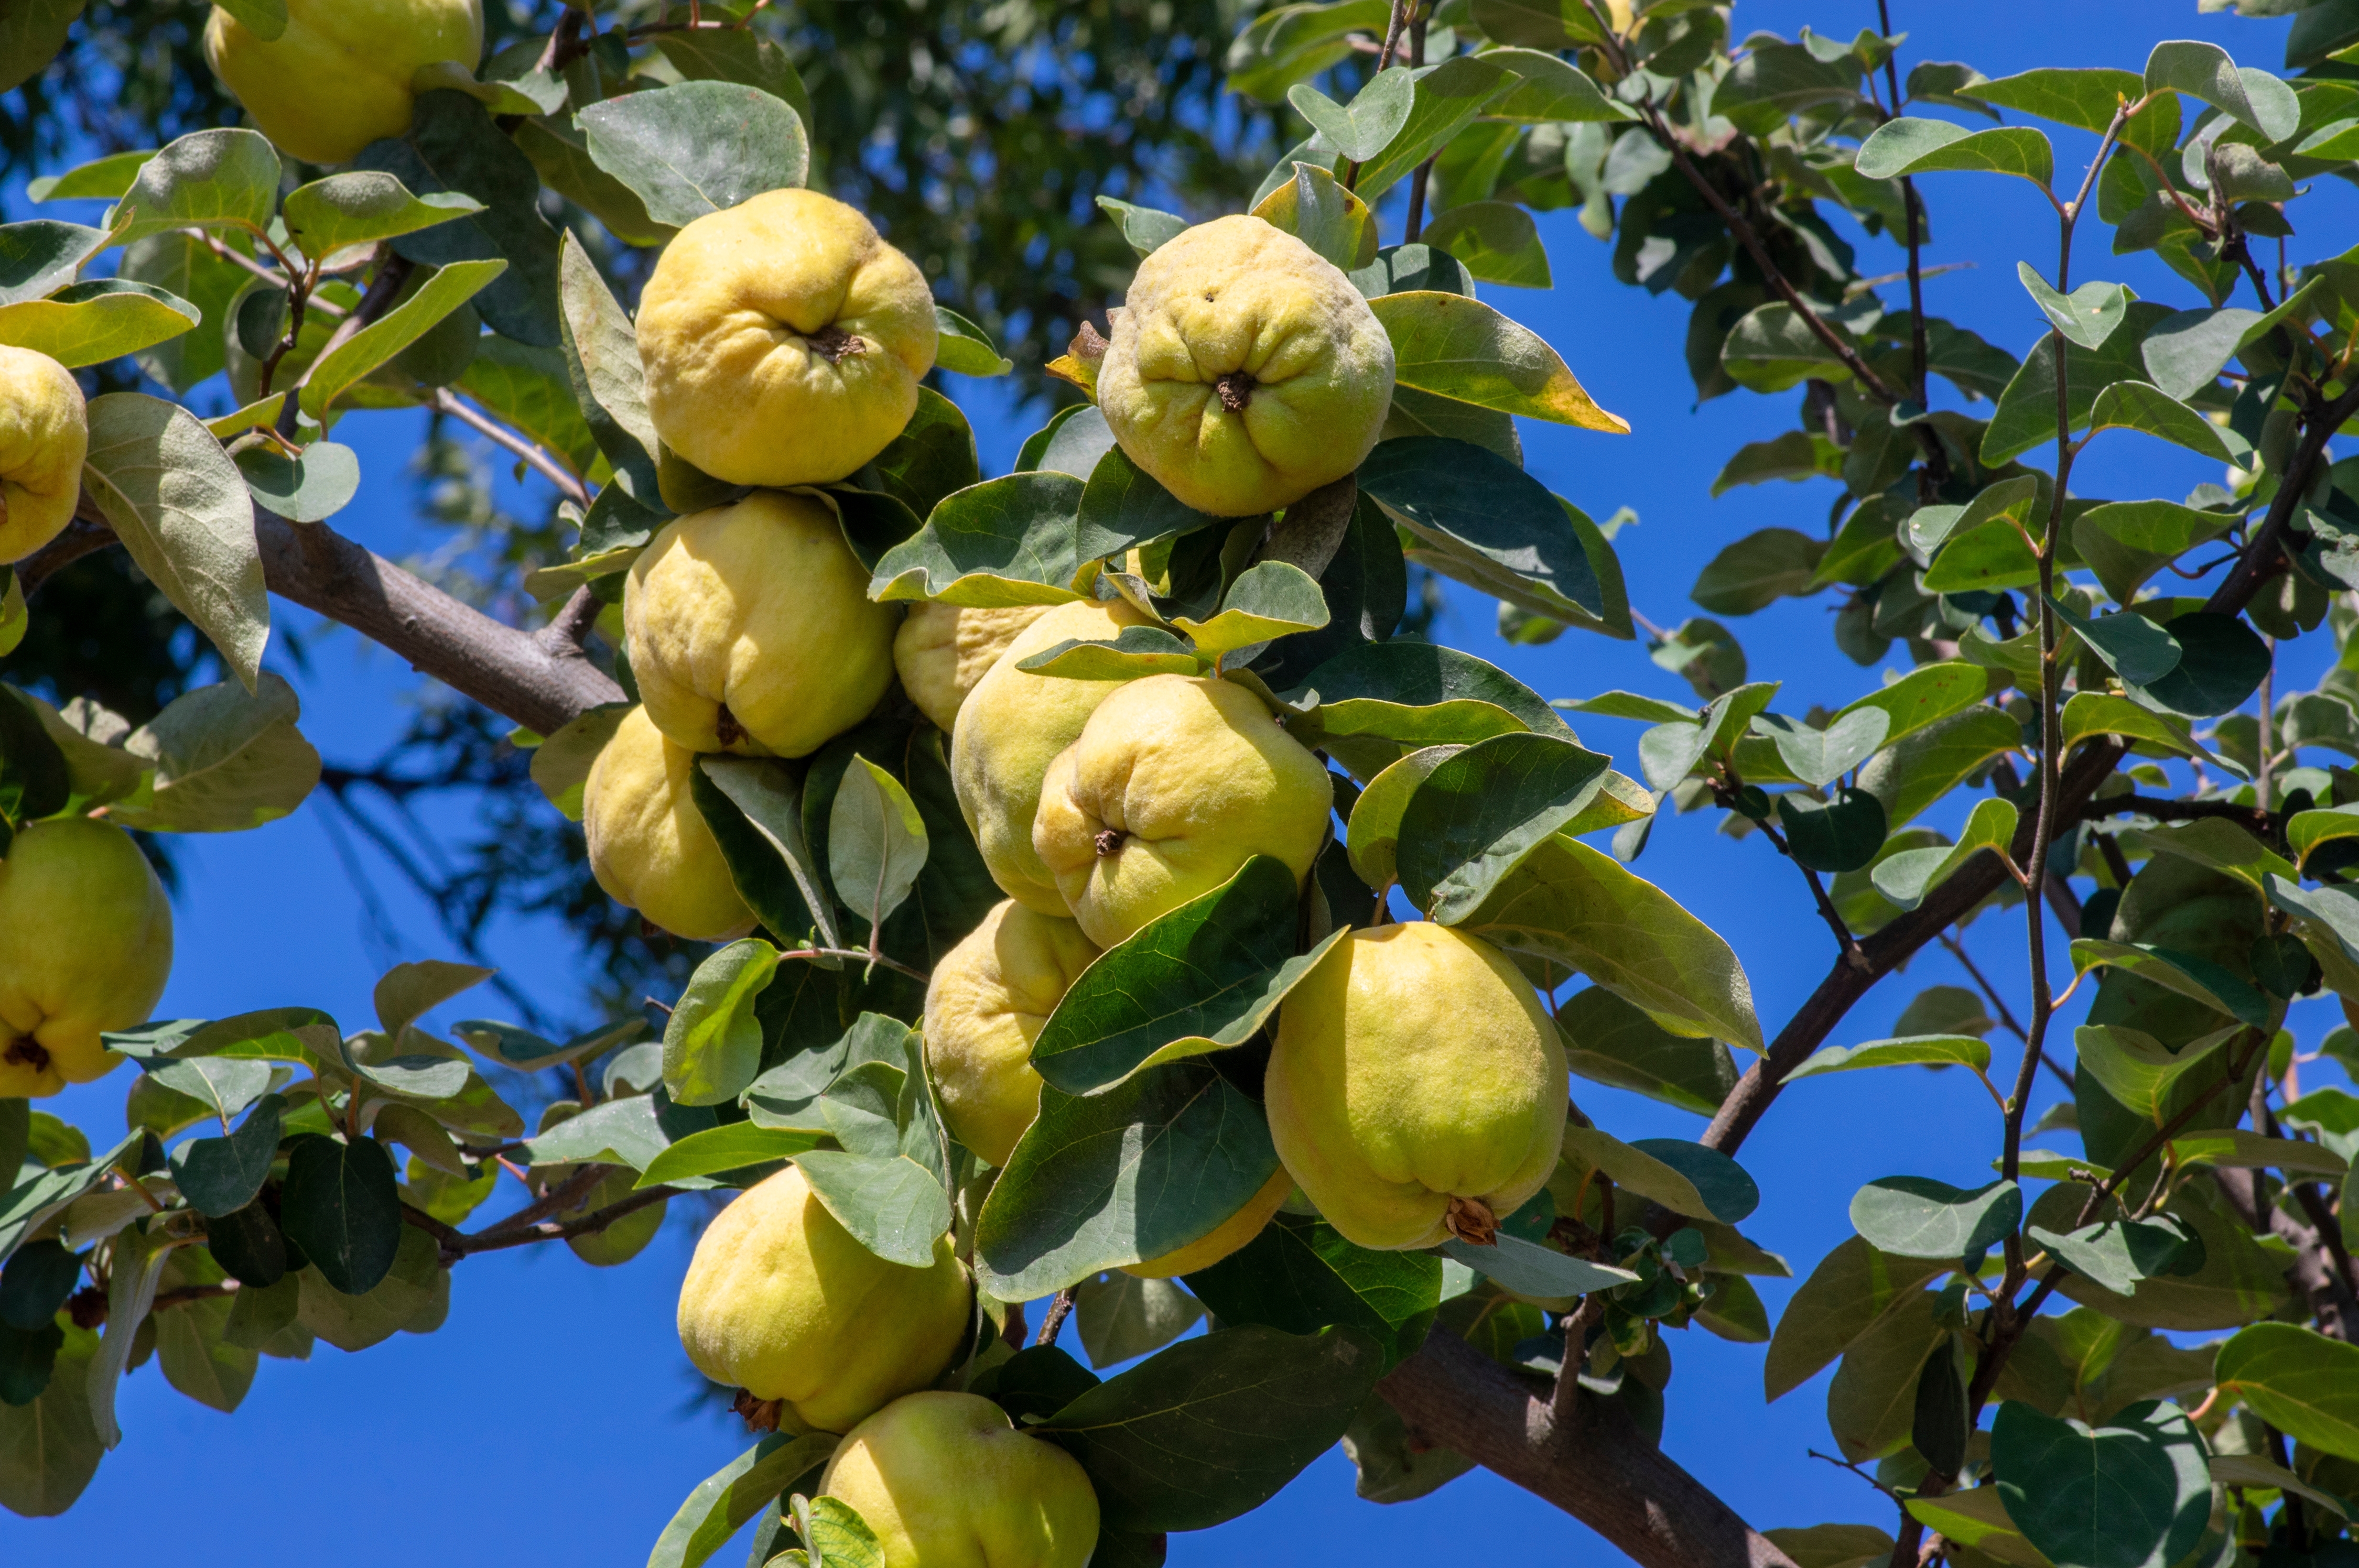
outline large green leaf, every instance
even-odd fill
[[[1519,76],[1485,56],[1457,56],[1431,65],[1410,69],[1417,82],[1409,114],[1380,153],[1359,168],[1357,192],[1371,203],[1460,135],[1475,118],[1520,84]]]
[[[1977,456],[1985,468],[1999,465],[2055,437],[2057,428],[2056,338],[2049,334],[2035,344],[1997,400]],[[2147,332],[2170,313],[2166,305],[2139,301],[2127,305],[2121,322],[2096,350],[2068,342],[2064,352],[2067,370],[2066,407],[2071,429],[2084,426],[2101,391],[2118,381],[2146,381],[2147,374],[2139,349]]]
[[[89,1484],[105,1451],[93,1419],[91,1376],[99,1339],[95,1332],[77,1327],[64,1332],[47,1383],[37,1398],[25,1404],[0,1403],[0,1506],[21,1517],[48,1518],[64,1514]]]
[[[505,273],[508,265],[504,259],[455,263],[439,269],[403,303],[358,331],[312,365],[302,384],[299,397],[305,412],[317,418],[354,384],[412,345]]]
[[[251,694],[234,681],[201,687],[175,698],[153,719],[123,740],[124,752],[147,764],[147,773],[136,791],[109,808],[114,819],[135,829],[160,832],[231,832],[246,830],[289,815],[303,803],[321,775],[321,757],[295,726],[301,711],[295,689],[275,673],[264,672]]]
[[[1703,1145],[1679,1139],[1645,1139],[1628,1144],[1593,1127],[1568,1125],[1564,1138],[1565,1154],[1602,1172],[1618,1185],[1688,1217],[1732,1225],[1748,1216],[1758,1204],[1758,1187],[1734,1161]]]
[[[314,1134],[299,1140],[291,1152],[280,1205],[281,1226],[333,1288],[345,1295],[364,1295],[375,1288],[391,1268],[404,1228],[392,1161],[381,1145],[370,1141],[350,1143]]]
[[[0,225],[0,307],[42,298],[75,282],[82,265],[111,242],[103,231],[49,219]]]
[[[1976,1257],[2014,1232],[2022,1218],[2023,1194],[2014,1182],[1999,1181],[1973,1190],[1960,1189],[1926,1177],[1887,1177],[1867,1184],[1855,1194],[1849,1209],[1855,1231],[1880,1253],[1951,1262]]]
[[[1298,239],[1322,259],[1348,273],[1372,262],[1378,248],[1377,222],[1363,197],[1343,186],[1327,168],[1295,161],[1289,178],[1279,182],[1256,203],[1252,214]]]
[[[953,1223],[950,1198],[935,1173],[908,1156],[815,1150],[794,1158],[814,1192],[836,1220],[877,1256],[907,1267],[922,1268],[934,1261],[936,1244]]]
[[[2192,1551],[2212,1517],[2211,1480],[2203,1442],[2178,1407],[2150,1401],[2132,1405],[2098,1428],[2047,1416],[2025,1403],[2003,1403],[1992,1428],[1992,1458],[2006,1514],[2027,1541],[2058,1568],[2168,1568]]]
[[[1682,1037],[1664,1029],[1636,1006],[1603,986],[1591,986],[1559,1005],[1555,1017],[1563,1038],[1569,1068],[1579,1076],[1638,1093],[1708,1118],[1715,1113],[1739,1077],[1727,1046],[1716,1040]]]
[[[2359,1346],[2329,1338],[2304,1325],[2267,1323],[2245,1327],[2220,1348],[2213,1372],[2223,1396],[2240,1399],[2260,1418],[2310,1447],[2359,1461]]]
[[[268,229],[276,206],[282,165],[276,150],[263,135],[245,128],[198,131],[175,140],[145,163],[107,221],[116,243],[126,243],[175,228],[232,226],[260,233]]]
[[[1942,1262],[1883,1254],[1856,1235],[1844,1240],[1824,1258],[1787,1303],[1763,1367],[1767,1397],[1774,1400],[1793,1390],[1838,1357],[1897,1302],[1947,1267]]]
[[[0,344],[39,351],[72,369],[145,351],[191,331],[201,324],[200,308],[160,287],[126,278],[103,278],[69,286],[46,297],[0,306]]]
[[[1012,474],[970,486],[942,500],[918,535],[887,551],[879,561],[871,583],[871,597],[885,600],[922,600],[974,607],[1055,604],[1081,597],[1079,587],[1092,560],[1080,555],[1080,514],[1085,482],[1065,472],[1037,471]]]
[[[1598,616],[1605,607],[1599,578],[1561,506],[1547,490],[1513,463],[1478,446],[1440,437],[1412,437],[1381,442],[1358,472],[1359,486],[1401,525],[1445,554],[1470,555],[1507,577],[1528,581],[1553,598]],[[1548,614],[1546,600],[1527,607]]]
[[[1442,291],[1415,290],[1386,295],[1370,303],[1393,342],[1396,376],[1400,384],[1500,412],[1610,433],[1627,433],[1628,423],[1597,406],[1556,351],[1539,337],[1472,297]]]
[[[649,1559],[650,1568],[696,1568],[721,1550],[751,1519],[807,1472],[826,1461],[840,1440],[835,1434],[816,1433],[799,1436],[774,1432],[702,1482],[685,1499],[658,1537]]]
[[[391,174],[371,170],[353,170],[330,176],[289,192],[283,202],[287,230],[308,256],[326,260],[342,251],[412,232],[479,211],[483,204],[461,191],[441,191],[422,197],[413,194]]]
[[[2144,83],[2147,92],[2172,90],[2212,105],[2242,124],[2260,132],[2265,143],[2275,143],[2291,136],[2299,126],[2299,106],[2292,88],[2265,71],[2241,72],[2228,54],[2215,43],[2191,40],[2167,40],[2155,45],[2145,66]]]
[[[1824,1046],[1784,1076],[1787,1083],[1799,1078],[1890,1065],[1968,1066],[1978,1071],[1987,1068],[1991,1054],[1987,1043],[1973,1035],[1938,1034],[1909,1036],[1874,1041],[1850,1047]]]
[[[1386,1368],[1418,1348],[1440,1304],[1443,1271],[1441,1260],[1421,1252],[1376,1252],[1353,1245],[1321,1219],[1280,1213],[1240,1250],[1186,1278],[1188,1286],[1223,1325],[1263,1325],[1292,1334],[1313,1334],[1332,1324],[1366,1333],[1381,1348]]]
[[[1854,165],[1858,174],[1869,179],[1886,179],[1949,170],[1993,172],[2025,178],[2045,188],[2053,177],[2053,150],[2045,135],[2030,127],[2005,127],[1971,132],[1948,122],[1904,116],[1887,121],[1862,144]]]
[[[772,189],[804,184],[810,151],[802,120],[788,104],[759,88],[723,81],[690,81],[655,91],[628,93],[584,107],[577,116],[593,162],[640,197],[651,219],[679,227]]]
[[[2021,726],[2002,709],[1978,705],[1947,716],[1880,752],[1860,769],[1859,784],[1884,803],[1889,828],[1896,830],[1930,807],[1997,756],[2023,745]]]
[[[1397,869],[1402,887],[1415,903],[1442,924],[1457,924],[1473,911],[1544,841],[1571,823],[1596,795],[1608,771],[1608,759],[1558,736],[1512,731],[1482,741],[1440,762],[1415,788],[1399,818]]]
[[[1936,1292],[1914,1290],[1895,1302],[1848,1345],[1827,1394],[1827,1422],[1845,1458],[1855,1464],[1887,1456],[1908,1447],[1912,1433],[1920,1373],[1929,1357],[1947,1344],[1947,1333],[1935,1319]]]

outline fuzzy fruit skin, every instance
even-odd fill
[[[962,607],[932,602],[912,604],[894,639],[894,664],[905,690],[925,714],[945,734],[954,730],[956,716],[965,699],[1018,634],[1047,612],[1049,607],[1029,605],[997,608]]]
[[[987,1163],[1001,1167],[1038,1113],[1042,1079],[1030,1064],[1029,1052],[1052,1010],[1100,951],[1071,920],[1045,915],[1009,900],[995,906],[968,935],[935,964],[923,1009],[926,1049],[950,1132]]]
[[[482,55],[483,22],[480,0],[288,0],[288,26],[277,40],[265,40],[216,5],[205,28],[204,47],[212,69],[273,143],[295,157],[316,164],[346,163],[374,140],[402,135],[409,127],[413,111],[412,76],[421,67],[448,59],[474,71]]]
[[[670,739],[693,752],[800,757],[811,752],[868,714],[891,683],[897,609],[866,598],[867,573],[845,544],[833,512],[805,495],[757,491],[734,503],[677,518],[658,533],[634,564],[625,582],[624,618],[629,658],[649,719]],[[721,707],[729,708],[734,729],[724,741],[718,724]]]
[[[1343,273],[1296,238],[1251,215],[1230,215],[1186,231],[1141,262],[1096,378],[1096,397],[1124,452],[1186,504],[1216,516],[1244,516],[1274,510],[1354,470],[1375,443],[1389,410],[1394,377],[1393,346],[1364,298]],[[1242,407],[1228,407],[1217,383],[1243,372]]]
[[[634,708],[592,764],[583,789],[583,824],[593,876],[608,894],[668,932],[689,940],[723,941],[745,935],[756,921],[739,895],[717,842],[692,802],[690,775],[696,756],[666,738],[647,718],[645,708]]]
[[[1033,828],[1044,778],[1053,760],[1080,735],[1095,708],[1124,683],[1041,676],[1016,669],[1017,662],[1070,640],[1110,641],[1127,626],[1150,623],[1125,600],[1074,601],[1052,608],[1016,636],[962,704],[953,730],[951,763],[955,793],[987,867],[1002,891],[1028,908],[1062,918],[1071,914],[1051,874],[1033,848]]]
[[[122,828],[90,817],[60,817],[21,827],[0,867],[0,1098],[45,1097],[103,1076],[123,1059],[103,1048],[100,1034],[145,1022],[164,990],[172,962],[173,938],[170,905],[144,854]]]
[[[1560,1037],[1527,981],[1505,955],[1485,942],[1428,921],[1353,931],[1287,996],[1265,1084],[1265,1099],[1274,1142],[1287,1169],[1324,1217],[1350,1241],[1375,1249],[1423,1249],[1450,1238],[1444,1219],[1452,1195],[1482,1198],[1501,1219],[1539,1190],[1557,1165],[1568,1108],[1568,1072]]]
[[[1121,1271],[1141,1278],[1174,1278],[1204,1269],[1243,1248],[1258,1235],[1292,1191],[1294,1181],[1282,1165],[1244,1207],[1206,1236],[1158,1259],[1122,1267]]]
[[[0,566],[24,559],[49,544],[71,520],[78,500],[88,440],[86,404],[79,384],[60,362],[34,350],[0,346]]]
[[[945,1370],[965,1335],[972,1297],[966,1273],[946,1236],[938,1240],[930,1266],[915,1269],[877,1258],[840,1225],[811,1191],[799,1168],[791,1164],[740,1195],[712,1220],[701,1238],[681,1289],[678,1314],[679,1334],[691,1363],[715,1381],[786,1403],[806,1426],[844,1433],[895,1399],[929,1385]]]
[[[855,1508],[883,1545],[886,1568],[1084,1568],[1095,1548],[1100,1526],[1099,1502],[1082,1465],[1062,1449],[1015,1429],[1007,1414],[990,1400],[966,1393],[927,1391],[897,1400],[849,1433],[822,1474],[820,1491]]]
[[[1047,770],[1034,827],[1034,846],[1072,914],[1092,939],[1109,948],[1160,915],[1221,885],[1256,854],[1274,855],[1302,879],[1308,875],[1325,836],[1332,797],[1327,772],[1312,753],[1283,731],[1258,698],[1242,686],[1219,679],[1159,674],[1129,682],[1099,706],[1080,735]]]
[[[920,269],[880,237],[862,212],[819,192],[795,189],[769,191],[688,224],[668,245],[644,289],[636,330],[645,369],[647,407],[662,442],[695,466],[731,483],[777,486],[827,483],[851,474],[897,438],[915,412],[919,382],[933,364],[939,337],[932,298]],[[859,342],[832,361],[819,336],[831,329]]]

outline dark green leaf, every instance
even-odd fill
[[[280,1223],[288,1237],[299,1245],[329,1284],[344,1295],[363,1295],[375,1289],[391,1269],[405,1227],[391,1156],[375,1141],[347,1143],[314,1134],[300,1140],[292,1150],[281,1198]]]
[[[1873,862],[1886,836],[1886,807],[1875,794],[1864,788],[1844,786],[1832,802],[1820,802],[1798,792],[1777,795],[1779,819],[1787,833],[1789,852],[1799,864],[1819,871],[1837,873],[1863,869]]]
[[[1280,1213],[1247,1246],[1186,1279],[1188,1286],[1224,1325],[1264,1325],[1291,1334],[1310,1335],[1330,1325],[1343,1325],[1364,1332],[1379,1346],[1387,1369],[1420,1344],[1439,1305],[1442,1271],[1441,1260],[1423,1253],[1372,1251],[1353,1245],[1320,1219]]]
[[[290,1261],[287,1243],[278,1224],[258,1200],[227,1215],[212,1218],[207,1227],[207,1243],[215,1263],[250,1292],[257,1296],[285,1277]]]
[[[1951,1261],[1974,1258],[2013,1233],[2022,1217],[2023,1203],[2020,1188],[2013,1182],[1998,1181],[1973,1190],[1961,1189],[1926,1177],[1886,1177],[1866,1184],[1855,1194],[1849,1211],[1856,1232],[1878,1251],[1897,1256]]]
[[[197,1139],[170,1154],[170,1168],[182,1193],[199,1212],[212,1218],[230,1215],[252,1202],[267,1175],[278,1146],[285,1101],[277,1095],[266,1095],[257,1103],[242,1126],[226,1137]],[[270,1074],[265,1064],[249,1064],[261,1070],[266,1083]]]
[[[46,1316],[34,1327],[22,1328],[0,1321],[0,1406],[25,1408],[38,1399],[51,1381],[56,1361],[66,1339],[62,1329]],[[11,1418],[0,1413],[0,1433],[5,1433]]]
[[[1397,859],[1399,877],[1411,900],[1433,919],[1453,925],[1471,912],[1543,841],[1571,822],[1596,795],[1608,771],[1608,759],[1559,736],[1513,731],[1485,739],[1440,762],[1417,787],[1401,816]]]
[[[2180,663],[2181,648],[2170,633],[2146,616],[2125,612],[2092,620],[2082,615],[2065,602],[2051,596],[2049,601],[2060,619],[2098,654],[2099,658],[2128,685],[2145,687],[2169,675]]]
[[[1808,592],[1826,543],[1787,528],[1763,529],[1723,548],[1703,568],[1689,595],[1698,606],[1716,614],[1750,615],[1782,597]]]
[[[1628,1146],[1671,1168],[1686,1179],[1701,1197],[1709,1213],[1695,1217],[1714,1219],[1732,1226],[1751,1215],[1759,1204],[1759,1189],[1748,1173],[1731,1157],[1705,1145],[1680,1139],[1652,1138],[1635,1141]]]
[[[2051,1418],[2019,1401],[2003,1403],[1992,1430],[1992,1458],[2006,1515],[2027,1541],[2058,1568],[2167,1568],[2192,1552],[2211,1518],[2212,1494],[2204,1444],[2178,1407],[2147,1400],[2128,1407],[2094,1430],[2076,1422]]]
[[[1705,1117],[1713,1116],[1739,1076],[1727,1046],[1717,1040],[1685,1038],[1668,1033],[1632,1004],[1600,985],[1575,993],[1559,1007],[1555,1017],[1564,1039],[1569,1068],[1583,1077],[1633,1091]]]
[[[1452,648],[1411,639],[1363,643],[1314,668],[1295,695],[1318,695],[1317,720],[1323,734],[1377,735],[1411,745],[1473,741],[1518,729],[1569,738],[1563,719],[1533,691],[1492,665]]]
[[[811,1433],[799,1437],[774,1432],[698,1486],[682,1503],[658,1538],[649,1559],[649,1568],[695,1568],[728,1544],[740,1529],[809,1470],[824,1462],[840,1440],[832,1433]]]
[[[926,600],[983,607],[1060,603],[1077,597],[1074,585],[1087,559],[1079,550],[1079,514],[1085,485],[1068,473],[1044,470],[983,481],[950,495],[936,507],[919,535],[888,551],[875,568],[871,597],[886,600]]]
[[[1357,481],[1401,524],[1441,551],[1470,554],[1596,615],[1604,609],[1598,578],[1555,497],[1515,465],[1481,447],[1440,438],[1416,437],[1382,442],[1362,465]]]
[[[2167,709],[2191,717],[2210,717],[2232,712],[2250,697],[2272,666],[2268,646],[2235,615],[2199,611],[2173,618],[2164,628],[2181,649],[2180,660],[2165,675],[2141,688],[2145,696]]]
[[[104,232],[75,224],[47,220],[0,225],[0,305],[9,305],[44,297],[76,281],[81,265],[110,242]]]
[[[42,1239],[18,1248],[0,1268],[0,1327],[30,1334],[46,1327],[64,1303],[80,1279],[84,1259],[55,1239]],[[26,1399],[11,1399],[6,1402],[23,1404]]]
[[[803,185],[810,156],[804,124],[790,106],[761,89],[728,81],[703,81],[623,95],[583,108],[577,116],[593,162],[640,197],[655,222],[680,226],[772,189]]]

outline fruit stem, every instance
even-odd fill
[[[807,336],[810,345],[832,364],[839,364],[844,358],[865,353],[866,343],[860,338],[831,325]]]
[[[1258,384],[1249,372],[1240,370],[1225,373],[1215,380],[1214,386],[1223,408],[1231,413],[1240,413],[1249,406],[1252,393]]]
[[[1445,1226],[1455,1238],[1471,1245],[1492,1246],[1496,1244],[1497,1217],[1492,1207],[1480,1197],[1452,1195],[1445,1217]]]
[[[1118,853],[1127,836],[1121,830],[1107,828],[1098,832],[1093,838],[1096,853],[1100,858],[1109,858]]]
[[[726,703],[717,704],[715,725],[716,740],[724,750],[734,746],[747,732],[734,717]]]
[[[37,1073],[47,1071],[50,1064],[50,1056],[48,1051],[28,1036],[19,1036],[11,1040],[5,1053],[0,1053],[0,1061],[27,1066]]]

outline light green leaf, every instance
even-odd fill
[[[2261,133],[2266,145],[2290,137],[2299,127],[2299,105],[2293,90],[2265,72],[2241,72],[2227,53],[2214,43],[2191,40],[2168,40],[2153,46],[2143,77],[2147,91],[2173,90],[2217,107],[2235,120]]]
[[[1363,85],[1348,105],[1341,104],[1306,82],[1289,88],[1287,100],[1341,156],[1357,164],[1375,158],[1400,130],[1408,116],[1415,93],[1416,77],[1406,65],[1395,65],[1375,75]]]
[[[2006,855],[2017,827],[2018,810],[2012,802],[1995,797],[1977,802],[1955,846],[1903,850],[1884,858],[1873,867],[1869,875],[1877,891],[1901,909],[1913,910],[1932,891],[1976,855],[1989,849]]]
[[[1971,132],[1947,122],[1905,116],[1886,121],[1861,146],[1854,166],[1861,176],[1875,180],[1950,170],[1995,172],[2024,178],[2047,188],[2053,173],[2053,151],[2045,135],[2030,127],[2004,127]]]
[[[698,968],[669,1018],[663,1043],[663,1078],[674,1104],[706,1107],[734,1101],[759,1073],[763,1031],[755,1011],[756,1000],[772,981],[778,961],[777,950],[766,941],[749,936],[715,950]]]
[[[1343,188],[1326,168],[1297,162],[1292,178],[1284,182],[1255,207],[1253,214],[1304,242],[1313,252],[1345,272],[1365,265],[1374,260],[1377,247],[1376,223],[1364,199]]]
[[[829,874],[842,902],[876,928],[906,900],[927,860],[929,847],[926,826],[915,804],[899,779],[856,753],[843,775],[831,807],[828,835]]]
[[[1448,252],[1476,279],[1520,287],[1547,288],[1554,287],[1547,254],[1534,222],[1524,207],[1509,202],[1480,201],[1456,206],[1429,222],[1419,235],[1419,243]]]
[[[1418,290],[1384,296],[1369,303],[1395,346],[1396,377],[1404,385],[1491,409],[1596,430],[1627,434],[1628,423],[1597,406],[1556,351],[1539,337],[1477,300],[1447,292]]]
[[[726,1545],[738,1530],[808,1471],[825,1462],[840,1440],[835,1434],[816,1433],[799,1436],[773,1433],[701,1483],[686,1498],[659,1536],[648,1561],[648,1568],[697,1568]]]
[[[176,228],[233,226],[258,233],[266,232],[274,213],[281,174],[280,158],[266,136],[249,129],[218,129],[195,132],[173,141],[145,163],[118,204],[109,211],[105,226],[122,244]]]
[[[2068,338],[2091,351],[2100,347],[2123,318],[2132,296],[2125,285],[2104,282],[2084,283],[2067,297],[2051,288],[2028,262],[2017,262],[2018,277],[2044,315]]]
[[[2234,456],[2212,423],[2191,408],[2147,383],[2122,380],[2107,386],[2097,395],[2090,414],[2090,434],[2108,428],[2126,428],[2151,435],[2225,462]]]
[[[2169,1115],[2168,1107],[2172,1091],[2180,1082],[2194,1070],[2215,1071],[2215,1052],[2243,1030],[2234,1023],[2202,1036],[2174,1053],[2151,1035],[2123,1024],[2082,1025],[2074,1032],[2079,1067],[2094,1077],[2114,1098],[2143,1119],[2158,1125]]]
[[[1974,1036],[1951,1034],[1912,1036],[1868,1042],[1853,1047],[1822,1047],[1784,1076],[1787,1083],[1803,1077],[1882,1066],[1911,1065],[1930,1066],[1966,1065],[1979,1072],[1987,1069],[1991,1054],[1987,1043]]]
[[[320,755],[295,726],[301,713],[297,694],[281,676],[265,672],[251,694],[234,681],[184,693],[122,742],[125,752],[147,763],[147,775],[131,795],[110,806],[110,816],[128,827],[149,832],[234,832],[246,830],[289,815],[308,797],[322,772]]]
[[[1299,631],[1314,630],[1329,623],[1329,610],[1316,580],[1293,565],[1268,559],[1245,569],[1230,587],[1218,613],[1201,622],[1176,615],[1171,622],[1190,637],[1198,658],[1218,662],[1230,654]]]
[[[424,336],[426,332],[487,287],[508,268],[505,259],[457,262],[438,270],[402,304],[358,331],[314,364],[300,385],[299,400],[305,412],[318,418],[341,395]]]
[[[802,120],[788,104],[758,88],[730,81],[691,80],[652,91],[628,93],[582,108],[576,116],[596,166],[639,195],[653,221],[679,227],[775,189],[801,187],[807,177],[810,148]]]
[[[97,279],[70,286],[45,298],[0,306],[0,344],[40,351],[71,370],[140,351],[186,334],[201,323],[200,308],[154,285],[118,277]]]
[[[297,189],[285,198],[283,209],[287,229],[307,256],[323,261],[349,249],[423,229],[483,210],[483,203],[459,191],[438,191],[423,198],[413,194],[395,177],[384,172],[357,170],[341,173]]]
[[[1012,362],[1001,356],[984,330],[962,316],[938,304],[935,308],[938,330],[937,365],[945,371],[965,375],[988,378],[1006,374],[1013,367]]]

